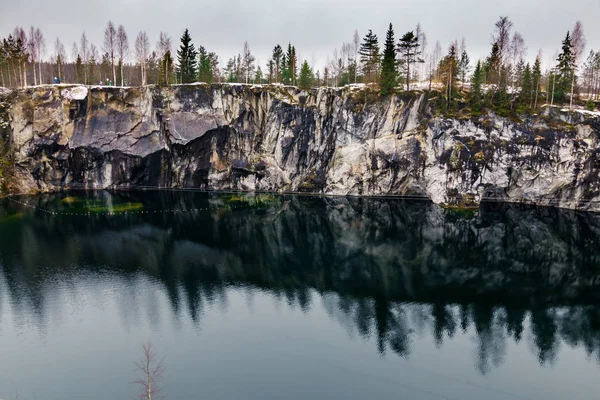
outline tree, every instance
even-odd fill
[[[245,83],[247,84],[249,83],[254,72],[254,63],[256,59],[251,53],[248,42],[246,41],[244,42],[243,59],[243,68],[245,79]]]
[[[84,84],[89,85],[91,81],[89,78],[89,73],[90,51],[90,45],[85,32],[83,32],[80,41],[80,52],[81,58],[84,68],[84,81],[83,79]]]
[[[281,76],[284,56],[283,51],[279,44],[274,47],[272,54],[273,70],[273,76],[274,82],[281,82]]]
[[[557,58],[558,64],[556,68],[558,76],[554,79],[558,80],[555,95],[558,101],[564,101],[567,93],[571,85],[575,68],[575,57],[573,53],[573,46],[570,34],[568,31],[562,45],[562,51]]]
[[[188,29],[185,30],[181,38],[181,44],[177,54],[179,67],[178,72],[180,83],[192,83],[196,78],[196,74],[197,52],[192,44]]]
[[[410,67],[412,63],[419,62],[423,62],[419,57],[421,53],[419,48],[420,44],[417,36],[415,36],[413,30],[405,34],[400,40],[398,47],[398,52],[403,59],[406,72],[406,79],[407,91],[410,90]]]
[[[254,79],[254,83],[257,84],[262,84],[263,82],[263,75],[261,67],[260,68],[260,64],[257,68],[256,73]]]
[[[75,66],[76,70],[77,83],[84,83],[85,77],[85,67],[82,60],[81,56],[78,54],[76,58]]]
[[[116,85],[116,80],[115,57],[115,52],[117,41],[117,32],[113,23],[109,21],[106,28],[105,27],[104,36],[103,49],[105,53],[108,53],[112,70],[113,80],[112,80]]]
[[[159,58],[159,77],[158,82],[162,85],[167,85],[171,83],[172,79],[172,75],[173,61],[171,53],[171,37],[165,32],[161,31],[159,35],[159,39],[156,46],[157,51],[156,51]]]
[[[159,73],[158,84],[162,86],[168,85],[172,83],[173,77],[173,61],[170,50],[167,50],[161,59],[159,67]]]
[[[531,107],[532,99],[533,82],[532,77],[532,73],[531,68],[528,62],[525,67],[521,84],[520,101],[523,105],[527,107]]]
[[[466,49],[466,45],[464,37],[461,44],[461,53],[457,68],[458,68],[458,73],[461,77],[461,91],[463,88],[464,84],[466,81],[466,77],[470,70],[470,60]]]
[[[364,76],[365,83],[376,82],[379,74],[380,60],[380,52],[377,35],[373,34],[372,30],[369,30],[360,46],[359,52]]]
[[[294,85],[296,84],[297,76],[297,61],[296,50],[294,46],[288,43],[288,49],[286,55],[284,55],[283,62],[284,70],[282,75],[282,79],[284,83]]]
[[[198,81],[208,83],[213,83],[213,77],[212,66],[209,54],[204,47],[200,45],[198,51],[199,55],[198,72]]]
[[[382,95],[386,95],[392,92],[397,82],[397,74],[396,49],[393,28],[391,22],[386,34],[386,38],[383,56],[381,77],[380,80],[380,87]]]
[[[538,95],[540,87],[542,74],[541,71],[541,57],[539,54],[536,58],[532,71],[532,84],[534,89],[533,103],[534,101],[533,108],[534,110],[537,109]]]
[[[455,90],[455,79],[457,68],[458,63],[457,52],[457,45],[454,41],[449,47],[448,54],[441,60],[439,68],[441,77],[446,86],[446,91],[447,107],[450,107],[453,97]]]
[[[128,55],[129,51],[129,47],[128,38],[124,27],[121,24],[118,29],[117,36],[117,44],[116,42],[119,63],[121,86],[124,86],[124,82],[123,65],[125,60]]]
[[[472,76],[471,83],[470,103],[473,110],[476,111],[480,111],[482,104],[483,95],[482,91],[483,75],[483,68],[481,62],[482,61],[478,61]]]
[[[360,45],[360,38],[357,30],[354,31],[354,32],[352,44],[352,48],[354,57],[353,56],[353,61],[351,64],[353,69],[354,75],[354,83],[357,83],[357,74],[358,70],[357,63],[359,53]]]
[[[135,49],[136,57],[140,67],[141,76],[140,83],[141,86],[145,86],[147,83],[147,70],[146,66],[149,54],[149,40],[147,34],[143,31],[138,33],[135,44]]]
[[[313,84],[314,80],[314,76],[313,72],[306,59],[302,64],[298,81],[298,86],[303,89],[309,89]]]
[[[576,21],[575,25],[573,29],[572,38],[574,71],[576,69],[579,62],[582,56],[586,45],[586,41],[581,21]],[[573,99],[573,94],[575,90],[575,72],[573,71],[572,75],[570,101],[570,106],[572,109]]]
[[[57,38],[56,37],[55,46],[55,60],[57,67],[57,76],[60,80],[62,83],[62,77],[63,79],[62,72],[62,66],[65,60],[66,56],[66,54],[64,46],[61,41]]]
[[[137,397],[141,400],[151,400],[157,395],[161,393],[164,389],[164,359],[158,360],[152,342],[142,345],[142,357],[135,363],[136,367],[136,371],[140,374],[139,378],[134,383],[139,385],[140,389]]]
[[[508,18],[507,16],[501,16],[495,24],[495,32],[492,36],[492,45],[496,44],[498,47],[498,51],[500,60],[500,64],[504,64],[507,60],[508,56],[510,40],[510,34],[513,24]]]

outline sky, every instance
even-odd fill
[[[376,0],[212,0],[90,0],[84,1],[62,0],[0,0],[0,37],[5,37],[18,25],[27,28],[32,25],[41,29],[44,34],[47,46],[46,56],[54,52],[54,42],[57,36],[64,43],[69,59],[74,40],[78,42],[83,30],[91,41],[101,48],[104,28],[109,20],[126,28],[132,49],[137,32],[145,29],[154,47],[160,31],[167,31],[173,39],[174,47],[179,45],[179,39],[184,29],[188,28],[194,43],[218,54],[223,66],[231,56],[242,52],[244,41],[248,41],[251,49],[261,65],[265,65],[275,44],[286,46],[290,42],[295,46],[300,60],[305,59],[316,68],[322,68],[328,57],[345,42],[351,42],[355,28],[362,39],[369,28],[378,35],[382,46],[389,23],[393,24],[397,39],[420,23],[427,37],[429,51],[438,40],[445,51],[452,40],[464,37],[472,63],[490,52],[490,39],[497,17],[506,15],[513,21],[514,29],[522,34],[528,47],[527,58],[533,60],[541,48],[543,65],[548,66],[549,61],[560,48],[561,41],[577,20],[582,21],[588,44],[585,54],[592,48],[600,50],[600,0]]]

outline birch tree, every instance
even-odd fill
[[[62,77],[63,72],[62,67],[65,61],[66,55],[65,47],[64,46],[58,37],[57,37],[54,44],[54,59],[57,66],[57,75],[58,79],[62,82],[63,75]]]
[[[109,21],[106,28],[105,27],[104,36],[103,49],[105,53],[108,53],[110,60],[112,69],[113,77],[113,81],[116,85],[116,72],[114,60],[115,60],[115,53],[117,41],[117,32],[113,23]]]
[[[574,67],[571,85],[570,102],[571,109],[573,105],[573,94],[575,90],[575,71],[583,55],[585,49],[586,43],[586,39],[584,34],[582,22],[578,20],[575,24],[572,33],[571,37],[571,41],[573,49],[573,61]]]
[[[254,67],[255,57],[251,53],[248,42],[246,40],[244,44],[243,59],[243,67],[245,79],[246,84],[248,84],[251,76],[254,71]]]
[[[82,61],[84,65],[84,83],[88,85],[90,84],[89,72],[90,54],[90,44],[88,40],[85,32],[83,32],[80,41],[80,54]]]
[[[138,398],[141,400],[152,400],[164,390],[164,359],[158,360],[153,344],[150,341],[142,346],[142,357],[135,363],[137,372],[139,373],[139,377],[134,383],[140,387],[138,394]]]
[[[141,77],[141,86],[145,86],[147,82],[146,69],[146,63],[148,58],[149,50],[149,42],[147,34],[143,31],[138,33],[135,44],[135,49],[136,57],[140,67]]]
[[[123,65],[125,60],[129,53],[129,46],[127,34],[123,25],[119,25],[117,33],[117,42],[116,44],[118,56],[121,80],[121,86],[124,86],[124,80]]]

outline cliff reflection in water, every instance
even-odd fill
[[[393,352],[403,357],[410,356],[411,342],[429,330],[439,348],[456,334],[473,328],[476,333],[477,368],[482,374],[503,362],[507,340],[524,341],[524,331],[531,332],[537,358],[543,366],[557,359],[561,343],[584,348],[587,354],[600,362],[600,255],[600,216],[545,208],[523,208],[489,204],[472,213],[446,211],[430,203],[389,200],[232,195],[185,192],[92,192],[75,194],[84,200],[79,207],[100,202],[107,205],[138,204],[150,214],[119,216],[93,215],[89,217],[51,216],[7,200],[0,205],[0,247],[2,274],[12,304],[28,309],[42,327],[46,318],[46,297],[53,285],[86,274],[106,274],[123,278],[132,287],[128,295],[135,296],[135,280],[143,276],[160,282],[168,293],[174,313],[187,312],[200,325],[204,304],[225,303],[229,286],[260,288],[306,311],[321,300],[330,317],[361,337],[376,337],[379,353]],[[56,211],[73,207],[64,194],[27,198],[30,203]],[[208,207],[211,211],[158,212],[154,210],[187,210]]]

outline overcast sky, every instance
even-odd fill
[[[600,0],[366,0],[212,0],[90,0],[84,1],[62,0],[0,0],[0,37],[8,35],[16,25],[40,27],[45,36],[49,54],[54,51],[53,42],[57,36],[64,44],[70,59],[72,43],[79,40],[84,29],[90,40],[100,48],[103,36],[103,30],[108,20],[124,25],[132,43],[138,31],[146,30],[153,46],[161,29],[172,35],[174,47],[178,45],[181,34],[187,26],[195,44],[201,44],[218,54],[223,65],[230,56],[241,52],[245,39],[263,66],[275,44],[285,45],[289,42],[295,45],[300,59],[306,59],[320,68],[329,54],[344,42],[350,42],[356,28],[362,38],[368,29],[373,29],[383,43],[388,23],[393,23],[397,38],[420,22],[429,42],[430,50],[438,39],[445,50],[452,39],[465,37],[472,62],[487,54],[491,47],[489,43],[494,23],[500,15],[507,15],[514,22],[514,30],[522,33],[528,48],[528,58],[532,59],[541,48],[545,66],[558,48],[566,33],[578,19],[582,21],[588,42],[586,56],[590,48],[600,49]]]

